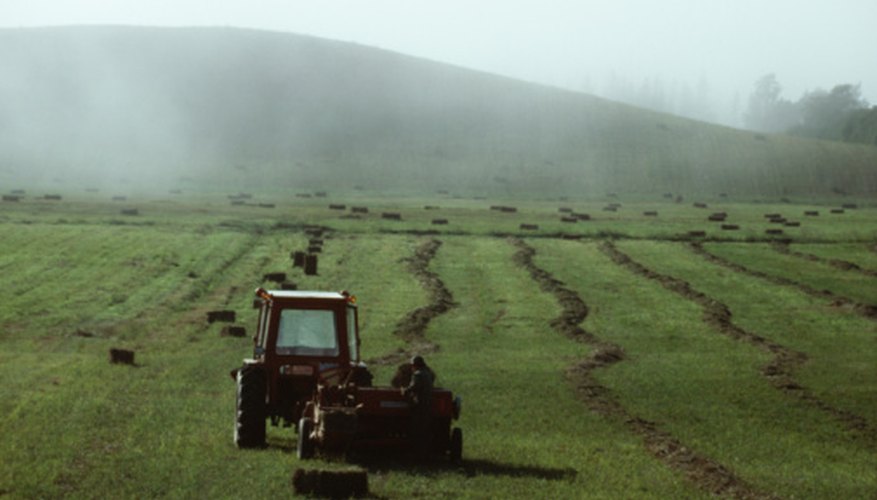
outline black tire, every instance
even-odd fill
[[[315,448],[315,444],[311,436],[313,429],[313,422],[309,417],[304,417],[299,420],[298,427],[297,458],[302,459],[309,459],[313,457]]]
[[[458,428],[454,428],[452,431],[449,444],[449,457],[452,462],[456,463],[460,461],[462,457],[463,441],[463,436],[462,429]]]
[[[258,365],[246,365],[237,373],[237,388],[234,439],[236,445],[240,448],[259,448],[265,446],[267,410],[265,401],[267,388],[265,371]]]

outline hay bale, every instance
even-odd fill
[[[246,331],[245,327],[241,326],[231,325],[225,325],[220,331],[220,336],[225,337],[246,337]]]
[[[262,208],[267,208],[271,209],[275,208],[275,204],[271,203],[259,203],[258,206]]]
[[[819,211],[805,211],[804,214],[806,216],[819,216]]]
[[[326,198],[327,196],[327,192],[323,191],[318,191],[314,193],[314,196],[318,198]]]
[[[783,230],[781,229],[766,229],[766,234],[773,235],[778,235],[783,234]]]
[[[645,216],[649,216],[654,217],[658,216],[658,212],[656,211],[644,211],[643,214]]]
[[[45,200],[51,200],[58,201],[62,200],[62,196],[58,194],[47,194],[43,196]]]
[[[538,230],[539,226],[535,224],[520,223],[519,228],[521,230]]]
[[[783,224],[787,222],[787,220],[786,219],[782,217],[777,217],[779,218],[773,218],[769,219],[769,223],[779,224]]]
[[[241,206],[245,205],[245,201],[241,200],[232,200],[231,202],[230,200],[230,205],[235,206]]]
[[[26,194],[26,191],[23,189],[12,189],[10,192],[11,194],[16,195],[22,195]]]
[[[518,208],[514,207],[508,206],[504,206],[500,208],[500,211],[504,213],[516,213]]]
[[[719,193],[719,197],[722,198],[726,198],[728,197],[727,193]]]
[[[709,221],[715,221],[722,222],[726,220],[727,216],[727,214],[723,212],[719,212],[721,213],[715,213],[711,214],[708,218]]]
[[[123,215],[130,216],[138,216],[139,214],[139,210],[135,208],[136,209],[123,209],[119,212]]]
[[[292,484],[296,495],[336,498],[364,497],[368,495],[368,476],[366,470],[324,470],[312,469],[308,470],[299,468],[294,471],[292,478]]]
[[[591,216],[589,214],[585,213],[574,213],[570,215],[581,221],[587,221],[591,220]]]
[[[611,205],[607,205],[602,208],[603,211],[611,212],[615,212],[617,211],[617,207]]]
[[[831,208],[830,213],[835,214],[841,214],[845,213],[845,210],[843,209],[832,209]]]
[[[346,205],[342,204],[330,204],[329,207],[329,209],[334,210],[346,210]]]
[[[431,223],[434,225],[446,225],[449,223],[448,219],[432,219]]]
[[[309,193],[297,193],[295,196],[299,198],[310,198],[313,196]]]
[[[664,192],[663,197],[667,199],[671,199],[673,198],[673,194],[671,193],[665,193]]]
[[[312,254],[321,253],[322,247],[318,245],[309,245],[307,249],[307,253]]]
[[[567,223],[577,223],[579,219],[576,217],[563,216],[565,217],[561,217],[560,221]]]
[[[739,225],[733,224],[722,224],[721,227],[722,230],[739,230]]]
[[[426,210],[438,210],[440,207],[432,205],[427,205],[423,207]]]
[[[306,275],[316,275],[318,266],[318,259],[317,255],[308,254],[310,255],[306,255],[304,265],[304,270]]]
[[[400,213],[396,212],[383,212],[381,215],[382,219],[393,220],[401,220],[402,218]]]
[[[787,227],[800,227],[801,223],[797,221],[788,221],[783,224]]]
[[[687,233],[689,237],[705,237],[706,235],[706,231],[698,230],[692,230],[694,231],[690,231]]]
[[[779,213],[765,213],[763,216],[763,217],[769,219],[780,218],[783,216]]]
[[[14,195],[3,195],[2,197],[2,201],[7,202],[19,202],[20,200],[20,196]]]
[[[110,348],[109,355],[110,363],[115,364],[121,364],[134,365],[134,359],[135,353],[131,350],[112,348]]]
[[[324,240],[321,238],[310,238],[309,241],[309,245],[317,246],[321,246],[324,244]]]
[[[365,214],[369,212],[369,211],[368,207],[364,206],[352,206],[351,209],[352,213],[356,213]]]
[[[293,259],[293,267],[304,267],[305,260],[306,256],[306,252],[302,251],[294,251],[291,256]]]
[[[683,202],[684,201],[684,197],[682,195],[678,195],[675,200],[676,203],[678,204]]]
[[[286,280],[286,273],[282,272],[273,272],[269,273],[263,274],[262,281],[267,281],[282,282]]]
[[[572,212],[572,208],[568,207],[560,207],[559,209],[558,207],[558,212],[563,213],[570,213]]]
[[[235,311],[231,310],[216,310],[207,312],[207,319],[208,323],[219,322],[234,322],[236,318]]]
[[[706,203],[702,202],[694,202],[693,205],[696,208],[700,208],[704,209],[709,207],[708,206]]]

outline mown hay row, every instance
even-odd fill
[[[687,281],[651,270],[621,251],[612,242],[604,242],[600,247],[614,262],[636,274],[657,282],[666,289],[701,306],[704,312],[703,320],[722,334],[735,340],[745,342],[772,356],[770,361],[762,367],[761,373],[773,387],[788,395],[796,397],[824,412],[842,424],[845,428],[862,433],[873,444],[877,444],[877,430],[864,418],[851,412],[835,407],[815,396],[812,391],[802,386],[793,376],[794,371],[808,359],[805,354],[746,330],[733,322],[731,309],[719,300],[693,288]]]
[[[518,250],[513,258],[515,263],[529,272],[531,276],[544,292],[553,294],[563,309],[559,317],[551,321],[551,327],[565,336],[588,345],[593,349],[589,356],[568,369],[567,375],[575,385],[579,395],[591,410],[603,416],[624,424],[631,432],[642,437],[645,445],[651,454],[673,469],[681,472],[698,487],[709,493],[743,499],[772,497],[746,483],[726,467],[707,457],[697,453],[666,432],[659,429],[657,424],[634,415],[620,404],[607,388],[599,383],[593,375],[594,370],[622,361],[626,355],[620,346],[597,337],[580,326],[588,314],[588,308],[577,294],[532,261],[536,251],[519,239],[513,239],[512,243]]]

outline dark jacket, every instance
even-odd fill
[[[432,391],[434,386],[435,376],[431,369],[427,366],[422,367],[416,367],[412,375],[409,385],[405,388],[405,392],[415,409],[427,410],[431,408],[432,398]]]

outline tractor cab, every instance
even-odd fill
[[[235,436],[239,446],[248,446],[246,436],[240,441],[241,429],[254,428],[256,442],[264,439],[264,419],[269,418],[274,426],[281,422],[288,427],[299,420],[304,404],[312,397],[318,384],[335,385],[353,382],[363,386],[370,386],[371,376],[360,361],[356,298],[345,292],[267,290],[258,288],[253,306],[259,308],[259,318],[254,340],[253,358],[244,360],[244,366],[231,374],[238,380],[238,423]],[[253,414],[252,422],[262,420],[262,424],[247,425],[248,419],[241,424],[241,412]],[[245,404],[245,400],[258,400],[264,397],[264,403]]]

